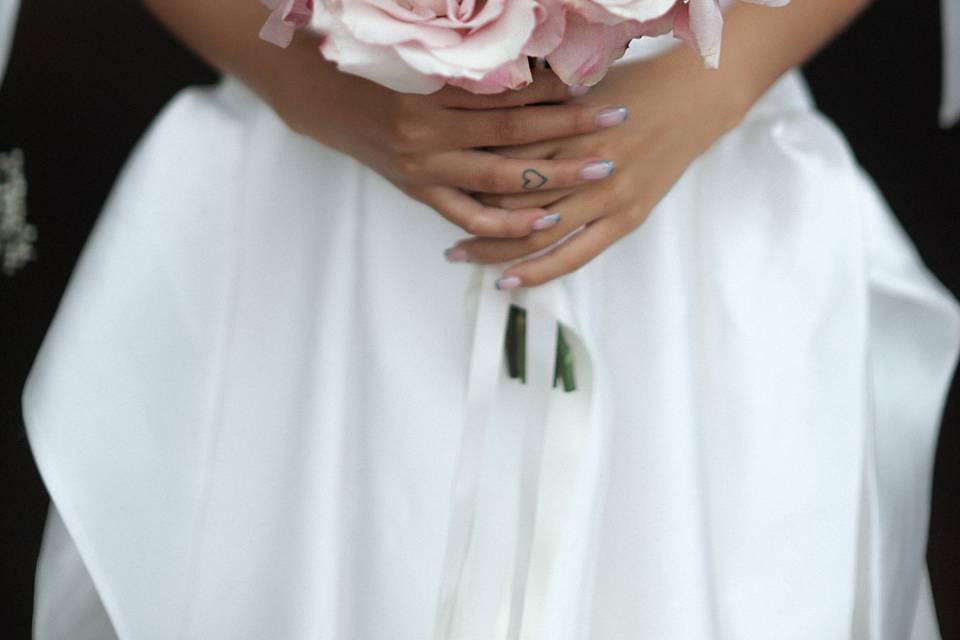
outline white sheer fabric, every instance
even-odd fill
[[[0,84],[2,84],[12,43],[18,8],[19,4],[19,0],[0,0]]]
[[[932,458],[942,404],[960,345],[960,315],[956,302],[929,273],[835,129],[815,111],[799,73],[789,73],[757,104],[743,123],[697,160],[644,225],[580,272],[530,293],[494,292],[492,270],[444,264],[440,253],[462,233],[361,165],[289,132],[266,106],[235,81],[184,92],[166,109],[134,154],[92,236],[28,381],[23,405],[31,444],[54,503],[38,576],[37,638],[101,639],[110,626],[124,640],[299,638],[421,640],[430,636],[463,640],[779,639],[932,640],[938,637],[923,563]],[[505,308],[511,300],[533,308],[532,374],[552,372],[551,327],[560,318],[575,350],[580,389],[570,394],[508,380],[499,361]],[[455,581],[446,582],[444,554],[452,545],[450,490],[457,477],[468,478],[472,521]],[[483,448],[461,447],[462,429],[478,417],[486,425]],[[518,599],[515,560],[530,556]],[[631,55],[653,54],[644,42]]]
[[[942,0],[941,10],[944,37],[943,44],[943,100],[941,110],[941,123],[945,128],[954,125],[960,118],[960,0]]]

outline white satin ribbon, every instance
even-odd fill
[[[526,590],[529,577],[538,506],[539,482],[555,368],[557,333],[559,285],[554,281],[546,285],[527,290],[524,303],[527,314],[526,326],[527,330],[526,344],[528,393],[518,509],[518,519],[510,613],[507,640],[519,640],[522,629]]]
[[[943,61],[942,65],[943,73],[942,100],[940,116],[941,126],[945,128],[953,126],[960,118],[960,0],[942,0],[941,15],[943,34]]]
[[[490,267],[484,267],[481,278],[476,321],[470,357],[465,410],[465,419],[454,479],[446,547],[441,574],[433,636],[434,640],[450,640],[454,638],[452,624],[476,516],[480,471],[485,437],[491,419],[503,354],[503,342],[510,296],[494,288],[499,273]]]
[[[502,363],[505,331],[511,294],[495,290],[494,284],[500,273],[496,267],[483,267],[469,368],[465,420],[455,474],[446,549],[442,568],[433,636],[434,640],[456,640],[453,623],[477,511],[484,440],[491,420]],[[527,310],[527,413],[521,461],[517,524],[507,640],[519,640],[522,629],[524,608],[534,542],[542,458],[553,383],[557,334],[558,284],[551,284],[515,294]],[[491,593],[499,592],[496,585],[490,585]]]

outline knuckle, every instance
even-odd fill
[[[477,196],[478,201],[489,207],[501,209],[508,209],[509,198],[504,194],[490,193],[482,193]]]
[[[542,270],[538,270],[524,276],[523,281],[526,286],[539,286],[548,282],[552,277]]]
[[[631,197],[629,185],[622,179],[610,181],[609,185],[605,185],[606,189],[606,195],[603,201],[604,211],[609,213],[625,205],[630,203]]]
[[[510,216],[504,221],[503,228],[503,233],[505,237],[518,238],[528,237],[532,231],[530,225],[524,217],[516,216]]]
[[[569,117],[571,129],[584,133],[592,131],[596,129],[594,119],[592,115],[593,109],[585,105],[572,106]]]
[[[505,181],[500,173],[494,169],[484,169],[476,177],[478,189],[483,192],[490,193],[499,193],[505,191]]]
[[[396,170],[402,177],[410,179],[417,177],[422,171],[422,162],[419,156],[409,153],[398,153],[393,156],[393,163]]]
[[[524,139],[526,127],[522,120],[516,116],[516,112],[511,112],[500,115],[495,124],[495,131],[499,140],[509,145],[518,143]]]
[[[554,235],[547,233],[537,233],[529,236],[523,239],[521,247],[523,251],[523,255],[527,255],[541,251],[552,245],[555,241]]]
[[[396,152],[405,153],[420,149],[426,141],[430,129],[412,118],[401,116],[392,119],[389,125],[388,133],[390,148]]]
[[[471,216],[464,221],[462,228],[468,233],[475,236],[482,236],[490,234],[490,223],[482,217],[478,216]]]

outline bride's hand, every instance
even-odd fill
[[[593,132],[622,123],[624,111],[597,101],[571,105],[568,100],[585,92],[583,88],[570,89],[549,72],[537,69],[534,82],[525,90],[478,96],[451,86],[429,95],[400,94],[355,76],[338,73],[312,49],[310,58],[275,92],[272,101],[280,116],[295,130],[354,157],[388,179],[410,196],[428,205],[470,234],[488,237],[523,237],[554,222],[549,213],[539,206],[506,208],[483,204],[466,193],[508,193],[572,187],[607,177],[605,159],[591,152],[555,158],[519,159],[484,151],[484,147],[514,146]]]
[[[157,17],[213,66],[242,80],[272,106],[291,128],[352,156],[382,174],[413,198],[420,200],[469,233],[491,237],[520,237],[553,221],[541,207],[528,207],[516,212],[483,205],[464,191],[495,193],[570,186],[598,176],[595,169],[582,176],[579,171],[597,157],[588,157],[521,161],[478,150],[484,147],[517,145],[580,134],[615,125],[621,111],[598,104],[564,104],[571,96],[569,89],[542,71],[528,90],[480,97],[458,89],[445,89],[428,96],[401,95],[364,79],[340,72],[317,53],[317,39],[303,32],[286,51],[256,39],[268,12],[260,3],[229,0],[144,0]],[[538,103],[552,103],[516,109],[511,107]]]
[[[595,184],[543,191],[535,194],[478,195],[479,202],[504,209],[543,207],[561,217],[557,225],[522,238],[504,239],[477,237],[465,240],[448,250],[448,260],[504,264],[554,247],[545,253],[516,263],[506,270],[498,285],[502,288],[539,285],[578,269],[640,225],[695,158],[741,118],[746,106],[733,87],[720,87],[687,51],[676,51],[654,60],[612,67],[607,77],[579,102],[587,104],[624,104],[631,110],[630,120],[614,131],[597,132],[533,144],[496,149],[506,157],[536,159],[594,156],[614,161],[616,170],[610,178]]]

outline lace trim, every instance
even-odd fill
[[[27,209],[26,204],[27,184],[23,169],[24,161],[23,153],[19,148],[7,153],[0,153],[0,259],[3,272],[8,276],[14,273],[36,257],[35,244],[37,237],[37,229],[27,222]]]

